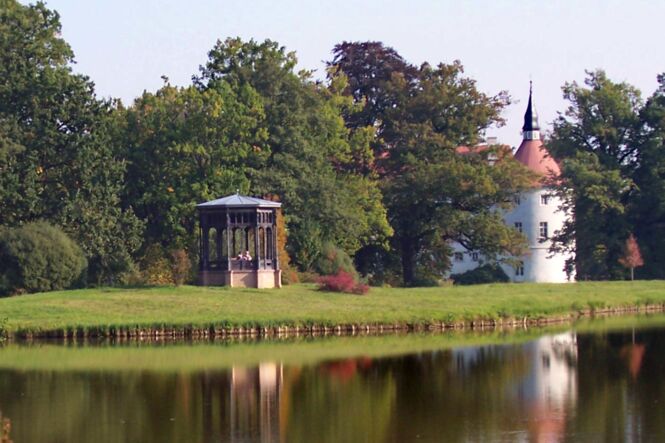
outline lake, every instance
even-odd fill
[[[0,347],[0,442],[299,442],[581,441],[665,441],[665,315],[597,320],[546,329],[353,337],[295,338],[268,341],[79,343],[54,342],[10,343]]]

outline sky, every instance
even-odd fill
[[[238,36],[244,39],[273,40],[297,54],[300,69],[315,70],[315,77],[324,78],[325,61],[332,59],[332,46],[343,41],[380,41],[396,50],[408,61],[417,65],[425,61],[432,65],[460,60],[468,76],[476,80],[479,89],[490,96],[506,89],[514,102],[502,114],[508,123],[502,128],[490,128],[485,135],[512,146],[518,145],[531,79],[534,85],[534,100],[543,130],[551,129],[551,123],[568,104],[562,98],[561,88],[565,82],[584,82],[585,70],[604,69],[612,80],[627,82],[638,87],[646,98],[657,88],[656,75],[665,71],[664,31],[665,1],[569,0],[532,1],[524,0],[412,0],[406,1],[352,0],[188,0],[47,0],[46,5],[60,12],[63,36],[75,53],[75,72],[90,76],[100,97],[118,97],[128,105],[145,90],[153,92],[163,85],[162,75],[167,76],[173,85],[188,86],[217,40]]]

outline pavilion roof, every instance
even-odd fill
[[[281,203],[249,196],[244,196],[237,194],[227,196],[217,199],[199,204],[195,207],[204,209],[207,208],[217,208],[221,207],[236,208],[256,208],[260,207],[265,208],[277,208],[281,207]]]

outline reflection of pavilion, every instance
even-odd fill
[[[280,402],[283,386],[283,365],[274,363],[261,363],[258,368],[232,367],[232,373],[230,395],[230,441],[247,441],[280,442]]]

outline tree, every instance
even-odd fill
[[[58,14],[46,8],[43,3],[23,7],[14,0],[0,0],[0,113],[0,225],[16,226],[35,220],[47,220],[64,228],[81,245],[89,260],[89,280],[94,281],[109,281],[118,273],[130,267],[131,255],[140,243],[141,224],[129,207],[121,210],[118,195],[123,185],[125,163],[115,157],[113,141],[111,137],[112,104],[96,100],[93,85],[86,76],[72,74],[73,52],[60,35],[60,23]]]
[[[344,41],[333,48],[333,60],[327,63],[329,70],[329,78],[333,78],[342,72],[348,79],[348,84],[345,92],[352,97],[355,102],[361,104],[361,111],[345,114],[346,122],[349,127],[356,129],[366,127],[381,126],[382,118],[386,111],[397,104],[397,98],[392,94],[388,84],[393,80],[393,76],[400,76],[408,83],[415,83],[418,76],[418,69],[404,60],[393,48],[384,46],[381,42],[370,41],[364,42],[348,42]]]
[[[533,176],[506,152],[496,148],[468,155],[459,155],[455,149],[461,145],[474,146],[483,130],[493,124],[501,124],[500,111],[509,102],[505,92],[491,97],[478,91],[474,81],[463,76],[463,66],[458,62],[431,67],[427,62],[419,68],[406,64],[396,52],[379,44],[369,42],[338,45],[335,49],[335,59],[329,65],[348,76],[353,87],[348,91],[357,103],[366,103],[365,111],[371,115],[364,120],[378,127],[373,145],[377,156],[376,166],[390,222],[395,232],[391,247],[399,254],[404,285],[416,285],[441,276],[450,266],[451,242],[455,241],[492,257],[521,252],[525,241],[520,234],[503,223],[501,211],[509,209],[514,195],[528,187]],[[488,157],[496,153],[502,159],[491,166]],[[362,268],[378,268],[363,263]],[[365,256],[376,257],[381,254],[372,253]],[[357,123],[353,120],[347,123],[352,126]]]
[[[648,99],[641,111],[640,116],[643,125],[640,139],[638,156],[635,170],[632,176],[636,188],[629,205],[629,215],[635,234],[642,239],[642,252],[646,261],[639,274],[645,278],[653,278],[660,279],[665,278],[665,124],[665,75],[659,75],[658,80],[659,86],[652,96]]]
[[[618,260],[622,253],[623,241],[630,230],[630,221],[626,206],[637,190],[632,179],[637,162],[642,127],[639,114],[642,104],[639,91],[627,83],[613,83],[602,70],[587,73],[584,87],[574,82],[565,84],[563,88],[564,98],[570,102],[570,107],[555,120],[552,137],[548,144],[549,152],[562,163],[562,179],[558,183],[559,194],[563,197],[565,207],[574,212],[574,218],[567,222],[562,232],[555,239],[556,248],[575,251],[578,278],[604,279],[619,278],[622,274]]]
[[[134,206],[137,215],[146,221],[146,244],[160,244],[167,249],[197,249],[195,204],[239,191],[249,191],[251,177],[264,165],[269,155],[269,148],[266,144],[267,135],[262,125],[264,117],[262,101],[255,91],[247,85],[236,88],[223,82],[213,87],[202,91],[194,87],[178,88],[166,84],[155,93],[144,93],[129,109],[121,111],[119,118],[123,126],[121,155],[128,160],[128,175],[130,179],[123,194],[124,206]]]
[[[261,43],[251,40],[245,43],[239,39],[228,39],[215,45],[195,82],[198,88],[204,91],[225,83],[232,88],[251,87],[261,98],[265,115],[262,127],[266,134],[265,152],[269,153],[266,163],[251,174],[249,191],[258,195],[278,194],[284,204],[283,209],[289,235],[288,248],[296,264],[305,269],[310,269],[320,254],[323,243],[330,242],[352,254],[366,244],[383,244],[391,233],[376,181],[353,166],[354,158],[366,163],[370,131],[352,132],[344,124],[343,111],[352,107],[352,101],[339,93],[341,77],[331,81],[331,88],[311,80],[308,72],[295,73],[296,56],[268,39]]]
[[[625,245],[624,254],[620,259],[619,257],[619,263],[626,268],[630,268],[631,274],[631,281],[634,280],[634,268],[642,266],[644,264],[637,241],[633,234],[631,234],[626,241]]]

